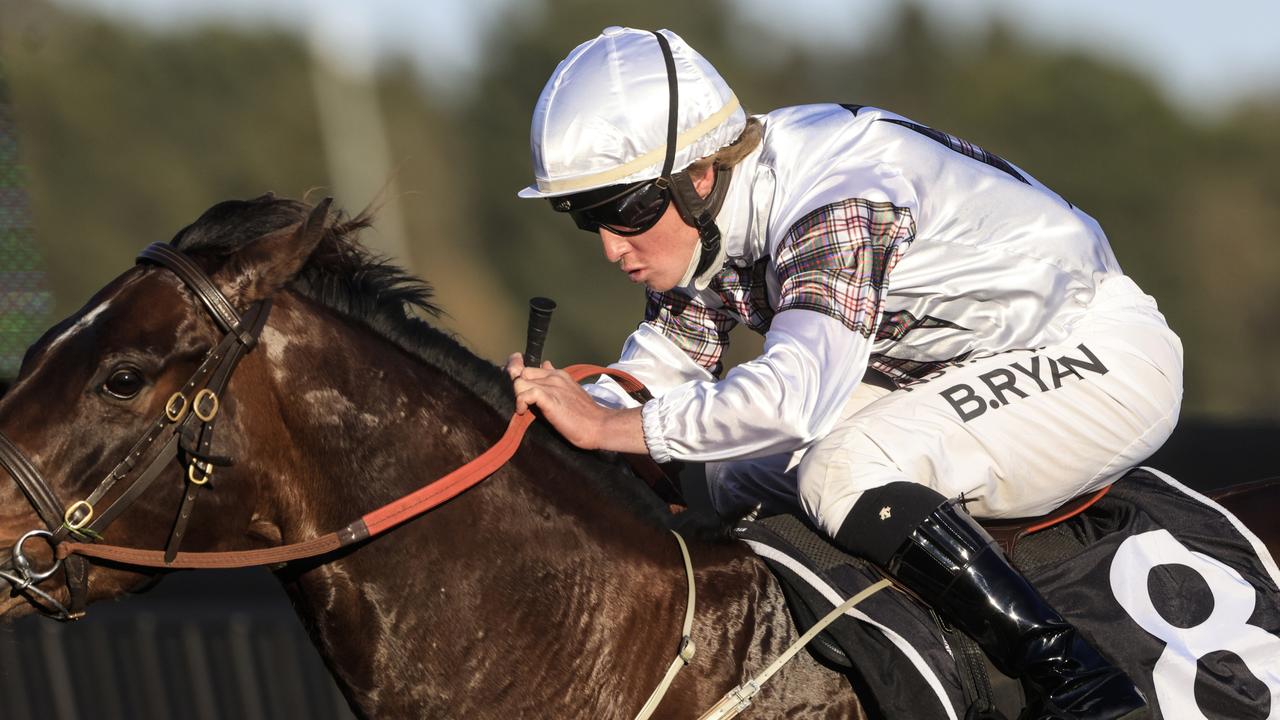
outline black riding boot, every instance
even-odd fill
[[[943,497],[918,484],[912,488],[885,487],[888,492],[861,498],[850,517],[866,530],[874,530],[875,520],[894,515],[897,504],[899,518],[914,524],[904,542],[884,560],[873,557],[899,581],[936,610],[945,620],[974,639],[1002,673],[1022,680],[1028,703],[1020,720],[1075,719],[1110,720],[1148,717],[1145,702],[1127,675],[1104,659],[1032,586],[1008,561],[988,533],[953,502],[943,502],[919,519],[931,496]],[[856,530],[846,524],[839,533],[841,541]],[[895,496],[906,501],[881,505]],[[893,490],[906,490],[906,499]],[[863,500],[871,500],[873,507],[863,506]]]

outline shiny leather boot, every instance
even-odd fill
[[[1024,576],[1010,565],[990,535],[952,501],[929,513],[891,558],[887,568],[896,579],[935,609],[945,620],[974,638],[1001,672],[1021,680],[1028,700],[1020,720],[1083,718],[1091,720],[1135,719],[1150,717],[1142,697],[1126,674],[1108,662],[1038,593]]]

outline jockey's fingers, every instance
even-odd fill
[[[533,406],[538,405],[540,391],[536,386],[528,385],[522,390],[519,386],[519,381],[517,381],[517,387],[515,399],[516,403],[516,413],[521,415],[526,413]]]
[[[537,381],[521,376],[514,379],[513,385],[513,389],[518,401],[523,394],[524,395],[537,387]]]
[[[522,354],[518,352],[512,354],[508,357],[505,369],[510,379],[514,380],[519,377],[521,373],[525,368]]]
[[[548,361],[544,361],[541,367],[535,368],[526,367],[521,374],[523,378],[530,380],[549,380],[558,385],[564,386],[571,385],[578,385],[578,382],[572,378],[567,371],[561,369],[557,369]]]
[[[560,380],[571,379],[569,375],[564,371],[555,369],[548,363],[544,363],[542,367],[531,367],[525,366],[519,374],[519,378],[530,381],[542,381],[551,378],[555,378]]]

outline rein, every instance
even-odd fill
[[[87,598],[87,557],[131,566],[170,569],[239,568],[270,565],[323,556],[384,533],[443,504],[489,477],[511,459],[536,416],[531,412],[514,415],[500,439],[479,456],[455,470],[413,492],[364,515],[336,531],[302,542],[255,550],[220,552],[182,552],[178,550],[201,487],[208,483],[215,466],[230,465],[230,460],[209,455],[221,396],[241,358],[255,346],[271,308],[270,298],[254,304],[243,318],[200,268],[185,254],[163,243],[152,243],[138,257],[138,262],[154,263],[173,271],[204,306],[225,333],[181,390],[169,398],[160,417],[89,496],[64,508],[50,485],[14,443],[0,433],[0,465],[12,476],[49,530],[31,530],[14,543],[9,560],[0,565],[0,578],[9,581],[13,593],[30,593],[41,600],[32,602],[43,612],[63,621],[82,617]],[[97,543],[101,533],[159,477],[181,453],[186,469],[186,491],[168,543],[163,551]],[[687,580],[687,599],[678,652],[637,717],[644,720],[654,712],[679,671],[693,658],[692,626],[696,599],[694,570],[684,538],[672,530],[679,545]],[[611,375],[628,393],[647,393],[642,384],[625,372],[591,365],[573,365],[564,369],[576,382],[595,375]],[[54,565],[37,571],[23,552],[24,543],[38,535],[54,546]],[[62,568],[66,570],[70,608],[37,586]],[[300,230],[301,234],[321,231],[329,202],[319,204]],[[121,481],[126,481],[101,511],[96,508]]]
[[[39,598],[38,609],[61,620],[81,617],[87,600],[88,557],[135,566],[168,569],[235,568],[276,564],[321,556],[377,536],[452,499],[498,470],[516,451],[535,414],[514,415],[502,437],[483,454],[454,471],[412,493],[364,515],[338,530],[303,542],[262,549],[226,552],[179,552],[195,501],[217,466],[231,465],[231,460],[209,454],[221,396],[241,358],[254,347],[272,306],[269,299],[253,304],[242,317],[213,282],[186,254],[164,243],[154,243],[139,253],[138,262],[159,265],[173,272],[196,297],[225,333],[181,390],[170,397],[158,419],[87,497],[65,506],[39,471],[7,437],[0,433],[0,466],[12,476],[48,529],[28,531],[11,547],[9,559],[0,562],[0,577],[10,582],[14,593],[29,592]],[[148,550],[97,543],[108,526],[177,460],[185,467],[186,491],[165,550]],[[624,372],[588,365],[574,365],[565,369],[576,380],[603,373],[614,377],[628,392],[643,392],[643,385]],[[24,553],[24,543],[37,535],[54,547],[54,566],[37,571]],[[69,608],[35,586],[61,569],[66,570]],[[304,238],[323,231],[329,200],[319,203],[297,233]]]
[[[242,317],[208,277],[188,256],[164,243],[152,243],[137,259],[172,270],[209,312],[225,333],[181,390],[169,398],[160,417],[130,449],[125,458],[102,479],[91,494],[64,507],[50,485],[14,443],[0,433],[0,463],[24,493],[49,530],[31,530],[15,542],[8,559],[0,564],[0,578],[10,582],[13,594],[28,593],[39,610],[60,620],[79,619],[87,601],[88,557],[132,566],[166,569],[239,568],[278,564],[323,556],[380,535],[439,506],[485,480],[511,459],[536,416],[531,412],[514,415],[500,439],[479,456],[446,475],[355,520],[340,529],[306,541],[262,549],[222,552],[182,552],[178,550],[201,487],[207,484],[216,466],[231,465],[231,460],[209,454],[221,396],[241,358],[255,346],[271,308],[270,298],[254,304]],[[186,491],[165,550],[150,550],[98,543],[104,529],[178,459],[186,467]],[[687,600],[677,654],[635,719],[647,720],[657,709],[678,672],[693,659],[696,648],[691,636],[696,598],[693,566],[684,538],[672,531],[679,545],[687,580]],[[762,684],[828,623],[888,582],[882,582],[842,605],[798,641],[761,675],[730,692],[703,717],[727,719],[746,708]],[[582,363],[563,369],[577,382],[596,375],[610,375],[629,393],[646,394],[644,386],[627,372]],[[54,565],[37,571],[23,552],[24,543],[38,535],[54,547]],[[36,585],[65,569],[70,600],[68,608]],[[322,231],[329,200],[317,206],[298,233],[305,234]],[[101,510],[95,507],[110,497]]]
[[[521,415],[514,415],[500,439],[483,453],[461,467],[411,493],[364,515],[339,530],[302,542],[255,550],[220,552],[179,552],[169,561],[161,551],[82,542],[62,542],[57,547],[58,559],[74,555],[90,557],[137,566],[173,569],[225,569],[277,564],[320,556],[377,536],[442,504],[474,486],[501,468],[516,452],[526,431],[536,417],[531,411]],[[597,366],[581,364],[566,367],[565,371],[577,382],[594,375],[606,374],[614,378],[628,391],[639,391],[644,386],[625,372]]]

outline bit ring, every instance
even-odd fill
[[[23,576],[28,585],[41,582],[54,574],[62,566],[62,558],[56,558],[52,566],[46,570],[37,572],[33,570],[30,561],[24,554],[22,548],[26,541],[35,536],[43,537],[49,543],[51,548],[55,546],[52,540],[53,534],[46,530],[33,530],[21,536],[12,548],[12,556],[15,569]]]

